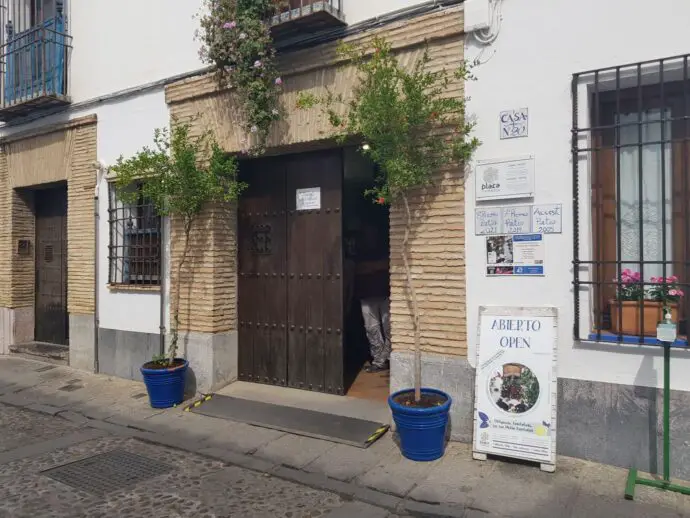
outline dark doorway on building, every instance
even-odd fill
[[[344,231],[345,325],[345,376],[348,396],[384,401],[388,398],[390,383],[390,373],[388,369],[377,372],[367,372],[366,368],[373,361],[370,341],[384,341],[390,351],[390,268],[389,211],[387,206],[378,204],[366,192],[374,186],[376,170],[374,164],[360,153],[356,147],[344,149],[343,227]],[[367,336],[367,326],[371,335]]]
[[[388,282],[388,209],[365,198],[363,192],[374,184],[374,168],[354,147],[263,158],[242,162],[239,175],[249,184],[240,201],[238,213],[238,274],[239,380],[249,381],[329,393],[384,400],[388,393],[389,379],[388,372],[365,374],[361,370],[369,358],[369,349],[361,305],[362,290],[366,287],[366,278],[358,270],[366,255],[366,244],[375,241],[386,262],[381,276]]]
[[[66,346],[68,342],[67,279],[67,188],[65,184],[53,187],[34,190],[35,226],[35,341]]]

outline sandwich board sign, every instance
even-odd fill
[[[473,458],[485,461],[487,454],[520,459],[539,463],[542,470],[551,472],[555,471],[556,453],[557,380],[556,362],[557,358],[557,309],[552,307],[497,307],[481,306],[479,313],[479,320],[475,390]]]

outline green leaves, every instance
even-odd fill
[[[246,186],[237,181],[237,165],[235,159],[223,151],[218,145],[210,132],[197,136],[192,136],[190,124],[176,124],[171,131],[164,129],[155,130],[153,148],[146,147],[136,154],[129,158],[120,157],[113,169],[116,174],[116,183],[119,197],[126,202],[135,202],[136,195],[129,188],[134,182],[141,182],[143,195],[153,203],[159,215],[181,216],[185,221],[192,220],[203,208],[206,204],[212,202],[236,200]]]
[[[202,44],[200,55],[203,61],[216,67],[219,82],[222,87],[234,87],[240,99],[245,120],[244,127],[247,134],[245,152],[253,154],[263,153],[271,126],[280,116],[282,110],[279,99],[282,82],[275,64],[276,57],[270,32],[269,19],[275,13],[278,3],[273,0],[205,0],[205,11],[200,20],[201,28],[199,34]]]
[[[478,139],[469,137],[474,125],[464,121],[465,101],[451,90],[455,82],[472,78],[465,63],[452,73],[446,70],[429,70],[431,61],[428,49],[410,69],[399,63],[386,39],[375,38],[368,48],[342,44],[337,48],[340,56],[350,61],[357,68],[359,79],[349,102],[329,93],[321,99],[308,92],[299,95],[297,108],[308,109],[321,105],[327,118],[342,140],[349,136],[359,136],[367,145],[360,150],[372,159],[382,170],[375,188],[365,193],[379,203],[383,198],[388,204],[415,188],[428,185],[434,173],[449,163],[467,161],[479,144]]]

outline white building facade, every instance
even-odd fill
[[[454,399],[453,438],[470,441],[472,435],[474,376],[480,306],[555,307],[558,312],[558,452],[618,465],[653,469],[657,458],[663,354],[652,338],[612,330],[611,280],[621,268],[641,270],[644,277],[677,275],[681,286],[690,280],[685,250],[690,239],[681,205],[688,204],[690,128],[678,122],[690,114],[686,28],[690,5],[676,0],[662,0],[652,9],[631,8],[624,0],[574,2],[537,0],[389,1],[336,0],[329,2],[342,29],[350,34],[417,23],[423,17],[440,13],[464,31],[464,58],[475,63],[477,80],[465,84],[469,115],[477,121],[475,131],[482,143],[463,181],[454,216],[462,220],[460,248],[447,251],[462,263],[449,277],[460,287],[444,300],[453,321],[441,333],[458,346],[443,348],[432,328],[424,350],[426,384],[447,391]],[[166,222],[156,229],[158,237],[141,245],[161,247],[157,273],[141,273],[149,282],[127,285],[121,279],[133,273],[118,265],[118,225],[106,171],[122,155],[127,156],[152,143],[154,129],[169,126],[172,101],[166,87],[205,74],[195,37],[201,0],[156,0],[119,2],[60,0],[2,0],[27,30],[64,15],[64,24],[45,48],[72,46],[59,89],[57,79],[47,87],[51,102],[14,110],[0,130],[8,158],[7,183],[17,194],[0,203],[7,216],[35,209],[36,193],[22,199],[21,190],[66,183],[70,206],[81,207],[80,240],[67,247],[64,301],[64,331],[47,330],[69,343],[69,361],[73,367],[140,380],[139,367],[162,349],[170,325],[169,288],[170,239]],[[38,268],[46,259],[34,226],[19,216],[0,245],[6,265],[0,264],[0,353],[8,354],[17,344],[38,340]],[[543,276],[498,275],[488,269],[487,238],[476,225],[478,211],[557,205],[558,225],[543,236]],[[194,368],[199,392],[215,389],[238,378],[236,332],[217,344],[199,332],[186,352]],[[476,165],[510,159],[529,159],[534,167],[534,186],[527,197],[477,201]],[[686,445],[690,382],[684,374],[690,366],[688,351],[680,346],[674,351],[671,372],[675,475],[690,478],[690,460]],[[79,185],[65,169],[33,181],[16,164],[40,168],[52,134],[58,142],[94,141],[81,157],[77,143],[53,156],[54,160],[78,164],[90,178]],[[412,377],[409,348],[393,346],[391,389],[409,386]],[[6,44],[3,112],[26,92],[5,93],[21,84],[8,75],[8,56],[17,52]],[[679,335],[686,340],[684,299],[678,307]],[[623,220],[619,206],[632,206],[642,218]],[[641,90],[642,108],[620,109],[621,98],[636,104]],[[642,140],[624,130],[626,121],[643,132]],[[607,191],[592,190],[592,178],[609,186]],[[519,122],[501,126],[507,111]],[[457,36],[450,31],[437,38],[442,44]],[[618,235],[622,244],[636,240],[641,246],[617,247]],[[421,279],[430,267],[423,263],[418,271]],[[625,237],[618,220],[630,226]],[[645,238],[661,244],[648,248]],[[673,97],[673,111],[664,103]],[[491,232],[504,235],[503,226]]]

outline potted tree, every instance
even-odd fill
[[[119,199],[126,203],[135,203],[139,195],[150,201],[159,216],[167,216],[182,228],[182,250],[176,268],[171,333],[167,355],[155,357],[141,367],[151,406],[155,408],[167,408],[183,402],[185,378],[189,362],[178,355],[180,316],[180,298],[183,272],[189,259],[190,249],[190,237],[196,222],[202,212],[209,204],[235,201],[246,185],[237,180],[237,161],[221,149],[210,131],[194,137],[190,132],[191,125],[174,123],[171,129],[155,129],[153,148],[146,147],[128,159],[121,156],[111,170],[116,174],[115,183]],[[132,190],[132,184],[141,185],[140,190]]]
[[[299,96],[298,107],[310,108],[318,104],[322,106],[340,141],[359,139],[364,143],[359,150],[374,161],[379,171],[374,188],[364,193],[376,203],[392,205],[394,210],[402,211],[405,223],[403,240],[400,251],[411,308],[414,333],[414,387],[394,393],[388,399],[397,428],[403,455],[412,460],[431,461],[443,456],[445,448],[445,437],[451,400],[449,395],[437,389],[422,387],[421,370],[421,336],[418,300],[409,258],[409,241],[415,218],[410,206],[410,197],[430,185],[434,174],[451,164],[459,165],[468,160],[479,143],[477,138],[469,138],[473,125],[465,121],[465,99],[451,93],[452,86],[471,77],[466,63],[453,73],[443,70],[430,70],[431,58],[427,49],[414,65],[407,67],[400,63],[385,39],[375,38],[369,46],[340,45],[337,52],[345,61],[354,65],[358,74],[358,81],[348,98],[329,94],[321,98],[305,93]]]
[[[611,301],[611,328],[614,333],[635,336],[640,336],[644,332],[644,336],[655,336],[657,323],[663,319],[664,313],[664,308],[668,308],[674,321],[677,321],[679,300],[685,295],[678,285],[678,280],[677,276],[661,277],[650,277],[651,288],[646,289],[639,272],[624,268],[619,278],[613,280],[618,283],[615,299]],[[642,320],[644,329],[643,331],[640,324]]]

